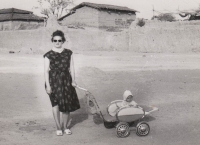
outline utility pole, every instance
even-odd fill
[[[153,6],[153,20],[154,18],[154,4]]]

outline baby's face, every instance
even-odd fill
[[[126,100],[127,102],[131,102],[133,100],[133,96],[129,95]]]

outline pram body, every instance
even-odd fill
[[[94,96],[88,91],[87,90],[80,87],[79,88],[86,91],[87,104],[91,114],[99,114],[100,116],[103,120],[105,128],[109,129],[115,127],[116,129],[116,135],[121,138],[128,137],[130,133],[130,127],[133,123],[135,125],[136,129],[136,134],[139,136],[144,136],[148,135],[150,131],[150,127],[148,123],[144,121],[141,121],[141,119],[145,117],[147,115],[155,111],[156,111],[160,110],[156,107],[141,105],[139,105],[139,107],[130,106],[120,107],[123,100],[116,100],[111,102],[108,106],[106,110],[107,110],[107,113],[103,115],[98,105]]]

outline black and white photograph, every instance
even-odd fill
[[[0,145],[132,145],[199,145],[200,123],[200,0],[0,0],[0,107]]]

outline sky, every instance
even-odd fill
[[[196,9],[199,7],[200,1],[200,0],[75,0],[75,4],[77,5],[81,3],[82,2],[88,2],[104,4],[108,4],[120,6],[125,6],[135,10],[139,11],[139,13],[137,13],[137,17],[140,18],[151,19],[151,18],[153,15],[153,6],[155,10],[161,12],[165,11],[166,12],[173,12],[179,9],[180,10],[187,10]],[[32,11],[37,15],[40,15],[40,10],[34,9],[32,8],[38,6],[38,0],[0,0],[1,4],[0,5],[0,9],[7,8],[15,8]],[[155,12],[154,14],[160,14]]]

